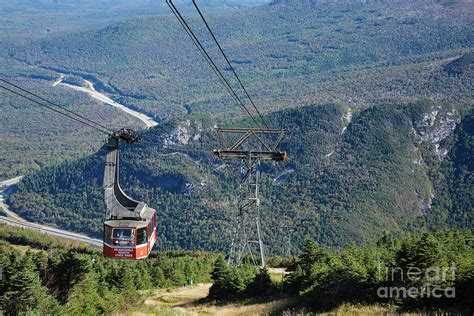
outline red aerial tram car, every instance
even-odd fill
[[[152,216],[146,221],[124,220],[109,220],[104,222],[104,231],[103,252],[107,257],[119,259],[143,259],[148,257],[156,241],[156,213],[154,210],[148,215]]]
[[[148,257],[156,241],[156,210],[147,206],[144,202],[137,201],[127,196],[122,190],[119,183],[119,140],[123,140],[130,143],[139,141],[138,137],[131,129],[123,129],[108,138],[108,142],[105,147],[107,151],[104,176],[105,200],[107,212],[106,219],[104,223],[103,250],[104,255],[111,258],[120,259],[144,259]]]

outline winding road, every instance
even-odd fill
[[[149,128],[158,125],[158,122],[152,118],[144,114],[131,109],[115,101],[103,94],[95,90],[93,83],[87,80],[83,79],[86,84],[86,87],[79,86],[62,82],[64,75],[62,75],[59,79],[53,83],[53,87],[60,85],[71,89],[89,94],[91,97],[102,102],[112,106],[140,120],[145,124],[146,128]]]
[[[78,242],[87,244],[96,247],[102,247],[102,241],[97,239],[91,238],[87,236],[43,225],[26,221],[15,213],[11,211],[5,201],[8,195],[16,184],[21,180],[22,176],[0,182],[0,211],[6,215],[4,216],[0,216],[0,223],[38,231],[49,235],[69,239]]]

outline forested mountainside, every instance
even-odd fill
[[[269,111],[315,104],[338,103],[357,109],[389,102],[404,103],[427,99],[472,105],[473,80],[472,51],[473,30],[472,3],[468,1],[365,1],[313,1],[289,0],[249,8],[238,12],[216,13],[212,8],[214,1],[203,3],[205,13],[219,40],[261,111]],[[112,23],[108,16],[112,11],[103,14],[106,26],[81,27],[90,22],[89,18],[63,15],[64,23],[51,16],[51,32],[33,36],[39,29],[34,22],[39,13],[29,14],[29,2],[25,2],[26,12],[8,11],[5,26],[7,30],[0,39],[0,75],[30,88],[91,118],[100,113],[100,120],[110,121],[112,126],[139,126],[139,122],[126,116],[61,85],[52,86],[63,72],[67,81],[82,85],[84,78],[94,82],[96,88],[118,102],[163,120],[187,114],[209,113],[218,117],[236,118],[244,114],[232,102],[172,15],[132,19],[134,10],[124,10],[132,15],[120,16],[122,22]],[[100,147],[90,132],[78,126],[73,129],[49,113],[35,109],[18,99],[3,94],[0,103],[0,132],[3,140],[0,169],[0,179],[21,175],[31,170],[56,163],[64,157],[68,159],[83,156]],[[225,73],[230,75],[201,22],[194,16],[189,16],[190,23]],[[68,8],[72,5],[70,1],[56,1],[50,5]],[[80,26],[80,31],[67,29],[68,23]],[[176,2],[185,13],[189,4]],[[95,6],[104,6],[111,1],[94,2]],[[113,6],[119,8],[125,4],[118,1]],[[143,2],[133,2],[139,7]],[[33,153],[28,147],[37,149]]]
[[[40,38],[80,31],[98,29],[107,25],[140,17],[163,15],[169,15],[170,11],[165,1],[143,0],[130,1],[126,0],[84,0],[80,1],[72,0],[24,0],[20,1],[0,0],[0,16],[2,20],[2,32],[0,36],[0,40],[9,40],[17,43],[21,41],[25,43]],[[202,0],[198,3],[205,9],[213,13],[233,11],[267,3],[271,0]],[[189,13],[193,7],[191,2],[185,1],[174,1],[183,6],[183,11]]]
[[[470,102],[468,74],[453,76],[443,70],[443,66],[472,50],[473,19],[471,14],[472,2],[459,2],[446,6],[434,1],[361,2],[355,1],[317,3],[294,0],[254,8],[241,12],[209,16],[212,27],[219,31],[217,36],[258,103],[265,111],[318,103],[337,102],[349,103],[354,108],[387,100],[413,100],[421,96],[435,99]],[[163,117],[191,112],[209,112],[221,115],[222,111],[241,114],[237,107],[230,107],[231,101],[174,17],[170,16],[138,19],[111,25],[97,31],[88,31],[43,39],[24,46],[14,44],[3,49],[8,57],[33,66],[50,68],[77,75],[89,75],[102,84],[103,90],[148,112]],[[190,23],[222,68],[224,63],[212,46],[212,40],[197,17],[189,17]]]
[[[97,131],[62,116],[17,97],[13,97],[2,91],[0,95],[0,181],[39,169],[48,164],[56,164],[67,160],[76,159],[94,153],[101,145],[101,141],[97,136]],[[14,81],[15,83],[60,104],[67,105],[68,109],[99,121],[106,121],[109,128],[118,129],[124,126],[128,126],[139,129],[142,123],[126,115],[120,115],[117,110],[107,105],[98,103],[85,94],[63,89],[54,89],[51,84],[45,84],[44,80],[31,80],[23,78]]]
[[[290,154],[288,161],[278,164],[262,164],[262,212],[264,241],[273,254],[279,254],[283,245],[281,225],[296,225],[300,228],[293,238],[295,247],[301,249],[305,238],[313,238],[326,246],[340,246],[350,241],[361,242],[373,241],[384,231],[399,233],[418,227],[452,226],[465,228],[472,227],[473,181],[473,112],[468,108],[445,103],[427,101],[408,104],[383,104],[363,110],[354,110],[347,106],[337,105],[310,106],[271,113],[266,117],[273,126],[286,126],[288,133],[281,146]],[[158,210],[158,248],[173,248],[225,250],[228,244],[231,214],[236,211],[237,177],[239,166],[212,158],[211,150],[220,146],[213,127],[219,122],[208,116],[188,116],[148,130],[143,136],[143,143],[136,145],[122,145],[121,166],[121,184],[132,196],[145,201]],[[16,212],[28,219],[100,236],[104,214],[102,180],[104,164],[104,151],[99,151],[96,155],[42,170],[24,178],[9,201]],[[245,126],[248,122],[235,120],[232,125]],[[177,150],[165,149],[172,144]]]

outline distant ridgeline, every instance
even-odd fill
[[[289,161],[279,165],[262,164],[262,212],[264,241],[273,254],[282,254],[284,245],[282,226],[289,225],[301,227],[292,238],[294,251],[302,248],[305,238],[312,238],[327,246],[340,246],[350,241],[363,242],[376,240],[385,230],[398,233],[423,227],[449,226],[472,229],[474,202],[473,156],[474,152],[474,114],[471,109],[443,103],[418,102],[404,105],[387,104],[356,111],[341,105],[319,105],[275,112],[266,116],[272,126],[286,126],[289,135],[283,140],[282,149],[289,152]],[[148,130],[142,139],[156,144],[122,145],[121,162],[121,182],[129,194],[157,209],[158,216],[157,225],[159,248],[226,250],[229,242],[231,216],[236,210],[238,164],[225,163],[212,157],[211,150],[220,146],[213,128],[217,122],[210,117],[191,115]],[[31,220],[101,237],[104,208],[102,183],[104,152],[100,151],[95,155],[42,170],[26,176],[10,199],[13,210]],[[235,125],[245,126],[248,122],[235,121]],[[160,148],[172,145],[173,150]]]

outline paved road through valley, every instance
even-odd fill
[[[61,85],[77,91],[84,92],[88,94],[92,97],[102,102],[112,106],[140,120],[145,124],[146,128],[149,128],[158,125],[158,122],[152,118],[144,114],[131,109],[115,101],[103,94],[95,90],[93,83],[89,81],[84,79],[85,84],[86,82],[86,87],[79,86],[66,83],[62,82],[63,76],[61,76],[58,80],[54,82],[53,86]]]
[[[0,182],[0,209],[6,216],[0,216],[0,223],[4,223],[8,225],[20,227],[37,231],[50,235],[68,239],[98,247],[102,247],[102,241],[80,234],[70,232],[35,223],[29,222],[19,216],[15,213],[11,211],[5,201],[8,195],[16,184],[21,180],[22,176]]]

